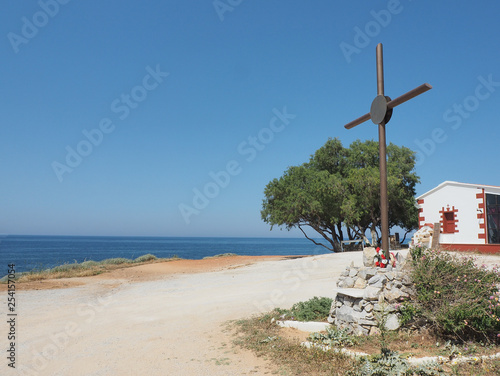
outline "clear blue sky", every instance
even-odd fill
[[[498,162],[500,79],[500,4],[495,1],[369,1],[164,0],[139,1],[125,0],[45,0],[25,2],[5,1],[0,16],[0,80],[1,84],[0,139],[0,231],[4,234],[119,235],[172,236],[300,236],[300,232],[273,231],[259,218],[265,185],[291,165],[301,164],[330,137],[339,137],[346,146],[356,139],[377,139],[377,127],[370,122],[346,131],[342,125],[367,112],[376,93],[375,46],[379,41],[384,44],[386,94],[394,98],[427,81],[435,88],[396,109],[387,130],[388,141],[419,151],[417,194],[422,194],[445,180],[500,185]],[[208,192],[210,198],[196,198],[195,190]],[[210,174],[230,170],[219,175],[218,185]],[[182,216],[180,206],[191,214]]]

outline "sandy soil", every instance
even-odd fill
[[[229,257],[220,257],[208,258],[200,260],[192,260],[180,259],[169,261],[149,264],[133,267],[114,270],[97,276],[80,278],[69,278],[51,279],[21,283],[17,285],[17,291],[55,289],[81,286],[99,280],[103,280],[114,281],[107,286],[118,285],[124,283],[150,281],[167,277],[172,275],[197,273],[223,270],[236,268],[250,265],[257,262],[264,261],[280,260],[297,258],[297,256],[233,256]],[[0,287],[0,291],[7,291],[7,285],[3,284]]]
[[[146,265],[118,270],[99,276],[20,285],[16,297],[16,369],[10,369],[5,355],[0,362],[0,375],[269,375],[274,368],[264,360],[232,345],[232,335],[225,330],[225,322],[269,311],[276,306],[287,308],[296,302],[318,296],[334,297],[336,280],[344,268],[352,262],[361,266],[362,258],[360,251],[305,257],[235,257],[201,260],[184,260]],[[9,348],[6,295],[1,304],[0,345],[4,352]],[[487,256],[486,264],[496,263],[500,258],[496,256]]]

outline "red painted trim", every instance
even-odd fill
[[[419,229],[426,225],[423,224],[425,220],[425,216],[422,215],[423,211],[423,208],[421,206],[418,210],[418,213]],[[424,204],[424,199],[418,199],[417,202],[418,205],[420,205]]]
[[[419,222],[419,229],[423,227],[424,226],[426,225],[424,224],[420,224],[423,223],[425,221],[425,217],[420,217],[418,218]]]
[[[488,253],[500,253],[500,244],[440,244],[440,247],[446,250],[451,250],[458,251]]]
[[[479,223],[479,231],[483,230],[483,233],[478,232],[478,239],[484,239],[484,243],[487,244],[486,231],[487,233],[486,226],[486,218],[485,211],[486,213],[485,202],[485,192],[484,188],[483,188],[480,193],[476,193],[476,198],[480,200],[478,203],[478,208],[480,212],[480,213],[477,214],[477,219],[483,219],[483,223]]]
[[[460,231],[456,228],[458,227],[457,225],[458,221],[456,213],[458,213],[458,209],[456,209],[453,205],[451,211],[449,207],[446,208],[446,210],[443,206],[442,208],[443,209],[438,212],[442,215],[440,217],[441,229],[440,233],[446,233],[444,232],[445,226],[444,227],[445,219],[445,213],[454,213],[452,226],[453,227],[451,232],[445,232],[449,234],[457,233]]]

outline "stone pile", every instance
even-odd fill
[[[411,297],[414,293],[412,288],[413,284],[407,273],[403,272],[404,262],[401,255],[396,255],[398,261],[395,268],[390,267],[382,268],[368,266],[358,267],[352,265],[343,271],[337,283],[337,293],[332,305],[328,321],[335,324],[339,328],[347,328],[351,332],[358,335],[370,335],[378,332],[378,321],[383,313],[386,317],[386,329],[395,331],[400,325],[396,305]],[[375,249],[365,249],[364,261],[365,265],[372,265],[374,259],[369,256]]]

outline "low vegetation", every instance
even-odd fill
[[[485,265],[477,266],[475,257],[465,257],[441,251],[417,247],[411,251],[412,261],[410,271],[416,290],[416,297],[412,302],[408,302],[400,307],[405,323],[410,325],[414,320],[423,319],[444,338],[464,343],[468,341],[478,341],[486,343],[499,343],[500,335],[500,274],[498,268],[488,269]]]
[[[326,321],[329,313],[332,302],[332,298],[320,297],[314,297],[307,301],[303,302],[299,302],[295,304],[289,309],[277,309],[281,319],[289,320],[304,321]]]
[[[301,345],[300,340],[295,338],[288,338],[282,334],[282,329],[276,324],[272,322],[272,319],[279,319],[282,314],[278,311],[274,311],[259,317],[254,317],[250,319],[238,321],[234,323],[237,333],[235,343],[240,346],[251,350],[259,356],[264,356],[272,362],[278,369],[276,374],[285,375],[346,375],[347,372],[352,369],[352,359],[348,356],[330,351],[326,352],[316,348],[308,349]]]
[[[121,268],[126,268],[151,263],[170,261],[181,259],[177,255],[167,258],[159,258],[152,254],[146,254],[133,259],[129,259],[120,257],[107,259],[99,261],[88,260],[80,263],[76,262],[63,264],[49,269],[41,268],[37,268],[25,273],[18,273],[17,282],[30,282],[48,279],[55,279],[91,276],[101,274],[105,272]],[[212,256],[206,257],[203,259],[237,256],[235,253],[225,253]],[[0,279],[0,283],[7,283],[6,277]]]
[[[106,259],[98,262],[96,261],[90,260],[79,263],[77,262],[65,264],[48,269],[37,269],[27,272],[18,274],[17,282],[29,282],[49,279],[53,279],[77,277],[91,276],[101,274],[105,272],[121,268],[125,268],[139,265],[149,263],[169,261],[179,259],[175,255],[171,258],[158,258],[154,255],[150,254],[145,254],[133,260],[125,258],[116,258]],[[0,282],[4,283],[7,281],[3,278]]]
[[[224,254],[219,254],[212,256],[207,256],[202,259],[207,259],[223,257],[227,257],[238,256],[237,254],[233,253],[222,253]]]

